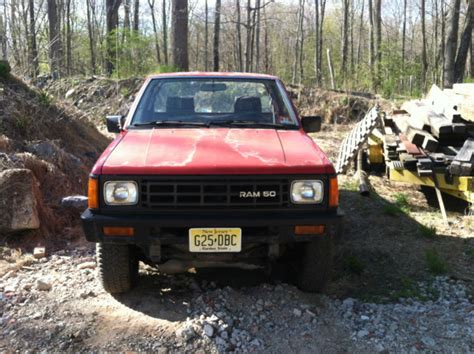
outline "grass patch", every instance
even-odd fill
[[[474,248],[471,247],[466,250],[465,249],[465,254],[469,259],[474,260]]]
[[[431,225],[429,226],[424,225],[420,224],[419,227],[419,231],[422,236],[428,238],[435,238],[437,235],[437,231],[436,227]]]
[[[342,189],[350,191],[358,191],[359,184],[357,180],[353,179],[350,179],[346,181],[342,184]]]
[[[448,266],[446,262],[442,259],[438,252],[434,249],[429,249],[425,251],[425,256],[429,271],[433,274],[436,275],[440,275],[445,274],[448,270]]]
[[[11,68],[8,62],[3,60],[0,60],[0,77],[4,78],[8,78],[10,76]]]
[[[411,279],[407,277],[402,277],[400,280],[400,289],[391,292],[390,297],[391,301],[397,301],[401,298],[409,298],[416,299],[420,301],[424,301],[433,300],[439,297],[439,293],[437,290],[430,286],[422,291],[420,287],[416,282]]]
[[[345,262],[345,269],[350,273],[358,275],[361,275],[365,269],[365,265],[355,256],[354,255],[350,255],[345,258],[344,264]]]
[[[45,92],[41,91],[38,95],[38,99],[40,104],[46,107],[49,107],[52,103],[52,97]]]
[[[407,195],[403,193],[397,193],[394,195],[395,199],[395,205],[402,211],[406,213],[408,213],[410,210],[410,206]]]
[[[397,216],[401,214],[402,214],[402,212],[399,207],[393,204],[388,203],[383,206],[383,213],[386,215],[393,216]]]

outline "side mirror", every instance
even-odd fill
[[[123,126],[123,124],[124,116],[119,115],[116,115],[112,116],[106,116],[106,121],[107,129],[109,133],[120,133]]]
[[[310,133],[319,132],[321,129],[322,118],[319,116],[304,116],[306,117],[302,117],[302,125],[303,129],[306,133]]]

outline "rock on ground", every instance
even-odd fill
[[[27,169],[8,169],[0,173],[0,231],[9,232],[32,229],[38,229],[40,225],[36,198],[37,190],[36,182],[32,172]]]

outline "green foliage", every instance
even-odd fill
[[[444,259],[442,259],[438,252],[434,249],[429,249],[425,251],[425,253],[426,261],[430,272],[435,275],[439,275],[444,274],[448,271],[448,266]]]
[[[10,74],[11,69],[9,63],[6,61],[0,60],[0,77],[4,78],[8,78]]]
[[[111,33],[109,39],[115,53],[113,60],[115,69],[112,76],[116,78],[123,78],[135,76],[143,76],[156,70],[156,54],[153,48],[153,38],[148,36],[143,35],[134,31],[120,29]]]
[[[437,235],[437,231],[436,227],[431,225],[430,226],[426,226],[421,224],[419,226],[419,230],[422,236],[426,237],[427,238],[435,238]]]
[[[465,254],[469,259],[474,260],[474,248],[471,247],[471,248],[466,249],[464,253],[465,253]]]
[[[38,99],[41,105],[42,105],[45,107],[49,107],[52,103],[52,97],[47,93],[43,91],[41,91],[38,95]]]
[[[349,272],[357,275],[361,275],[365,269],[365,265],[354,255],[350,255],[346,257],[344,261],[345,265],[345,269]]]
[[[390,297],[392,301],[396,301],[401,298],[409,298],[416,299],[420,301],[425,301],[437,299],[439,296],[439,292],[431,286],[430,286],[422,292],[420,288],[416,282],[411,279],[407,277],[402,277],[400,280],[400,289],[392,292]]]
[[[383,206],[383,213],[386,215],[393,216],[397,216],[401,214],[402,214],[402,212],[399,207],[393,204],[389,203],[388,203]]]
[[[16,128],[20,133],[24,134],[27,132],[30,121],[27,116],[19,116],[14,119],[14,123]]]
[[[346,181],[341,185],[342,189],[350,191],[357,191],[359,185],[357,180],[353,179],[350,179]]]
[[[408,213],[410,210],[410,204],[409,204],[407,195],[403,193],[397,193],[394,195],[395,199],[395,205],[402,211],[406,213]]]

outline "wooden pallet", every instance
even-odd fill
[[[350,164],[355,158],[358,152],[367,141],[370,134],[380,120],[380,107],[377,105],[371,109],[362,120],[358,122],[356,126],[352,130],[345,138],[342,143],[339,152],[338,159],[336,165],[336,173],[345,173]]]

